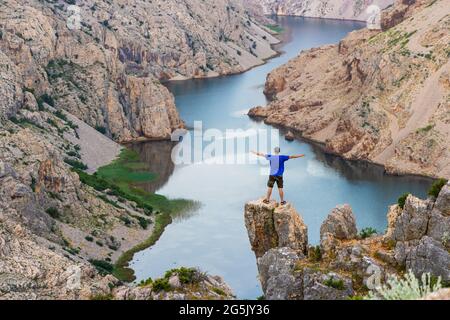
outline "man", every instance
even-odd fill
[[[296,155],[292,156],[280,155],[281,149],[278,147],[274,149],[275,155],[259,153],[259,152],[252,151],[252,153],[258,156],[264,157],[270,161],[270,175],[268,183],[268,189],[266,197],[263,203],[269,204],[273,189],[276,182],[278,188],[281,202],[281,205],[285,205],[286,201],[284,200],[283,181],[284,167],[284,163],[290,159],[295,159],[304,157],[306,155]]]

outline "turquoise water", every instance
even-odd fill
[[[261,197],[265,193],[267,177],[261,174],[262,164],[210,165],[206,164],[174,165],[171,161],[170,154],[174,145],[166,142],[152,142],[133,146],[150,165],[152,171],[161,174],[155,183],[145,186],[150,191],[154,191],[172,198],[182,198],[198,200],[203,204],[200,209],[186,216],[179,217],[168,227],[156,245],[135,255],[131,265],[135,271],[138,280],[162,276],[167,269],[180,266],[195,266],[211,273],[223,276],[239,298],[253,299],[262,294],[257,276],[256,258],[250,248],[243,217],[244,202]],[[396,202],[399,196],[408,191],[424,198],[430,184],[430,180],[416,177],[397,177],[385,175],[383,168],[365,163],[351,162],[324,153],[317,146],[304,142],[287,142],[281,136],[280,143],[283,154],[305,153],[307,158],[287,162],[285,178],[286,199],[294,204],[308,225],[310,242],[318,244],[320,224],[337,204],[349,203],[353,208],[359,228],[372,227],[383,233],[387,223],[386,215],[388,206]],[[245,114],[253,106],[266,104],[263,89],[267,73],[297,55],[301,50],[325,44],[336,43],[350,31],[363,27],[362,23],[288,17],[278,20],[285,29],[286,42],[281,49],[284,53],[266,64],[239,75],[210,79],[181,81],[168,84],[168,88],[173,92],[181,116],[189,127],[201,119],[204,128],[231,129],[271,129],[263,123],[250,120]]]

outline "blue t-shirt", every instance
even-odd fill
[[[283,155],[272,155],[268,154],[270,155],[266,155],[266,159],[270,161],[270,168],[271,166],[270,175],[273,176],[283,176],[284,170],[284,163],[289,160],[289,156]]]

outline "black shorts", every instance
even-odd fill
[[[269,179],[267,186],[270,188],[273,188],[276,182],[278,187],[279,188],[283,188],[283,176],[270,176]]]

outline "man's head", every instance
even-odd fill
[[[276,154],[280,154],[281,150],[280,147],[276,147],[274,150],[275,155]]]

